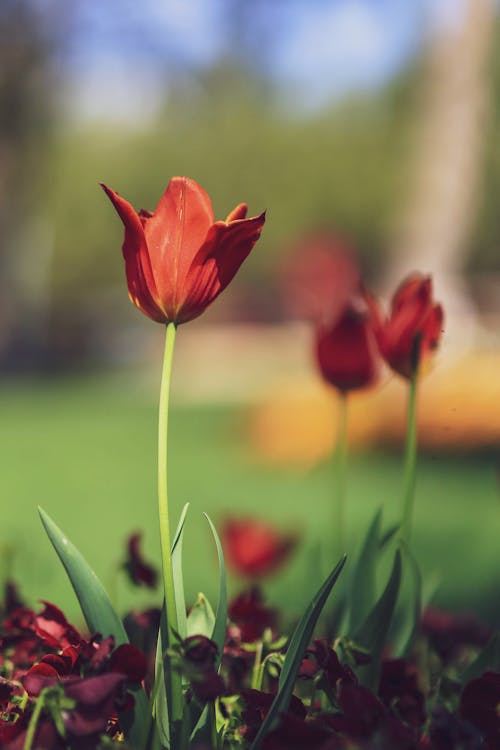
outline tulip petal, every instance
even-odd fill
[[[260,236],[265,220],[265,211],[258,216],[248,219],[237,220],[230,223],[216,222],[210,230],[205,243],[200,249],[190,266],[181,298],[184,302],[178,313],[178,322],[185,322],[199,315],[207,306],[211,304],[230,282]]]
[[[165,315],[161,307],[148,253],[142,222],[140,217],[131,204],[114,191],[102,183],[101,186],[108,196],[115,208],[125,228],[125,233],[122,250],[125,261],[126,275],[130,299],[147,316],[158,322],[165,322]]]
[[[236,206],[229,214],[226,219],[226,224],[236,220],[245,219],[248,211],[247,204],[241,203]]]
[[[204,243],[210,228],[214,222],[213,210],[209,196],[197,183],[187,177],[174,177],[170,181],[152,216],[145,221],[144,230],[153,273],[156,281],[160,299],[170,302],[167,312],[170,320],[182,298],[180,293],[190,266],[196,254]]]

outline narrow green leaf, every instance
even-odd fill
[[[212,629],[209,636],[218,646],[217,667],[220,667],[222,658],[226,634],[227,622],[227,591],[226,574],[224,558],[222,547],[217,531],[209,516],[205,512],[205,516],[208,522],[213,535],[217,551],[219,566],[219,593],[217,607]],[[192,716],[194,727],[191,736],[191,743],[210,741],[212,726],[214,720],[213,709],[208,703],[205,707],[200,707],[200,714],[193,711]]]
[[[460,678],[460,682],[463,686],[470,681],[479,677],[486,671],[490,670],[496,672],[500,671],[500,632],[497,631],[488,642],[484,648],[470,665],[465,669]]]
[[[170,733],[168,713],[167,682],[164,667],[164,654],[167,641],[167,622],[165,604],[164,600],[162,608],[155,659],[155,697],[153,710],[157,721],[159,735],[162,746],[168,746],[170,741]],[[175,598],[177,614],[179,635],[185,639],[187,632],[187,621],[182,566],[182,548],[184,528],[190,503],[186,503],[181,513],[171,547],[171,556]]]
[[[170,733],[167,690],[167,685],[168,681],[165,679],[164,660],[164,654],[166,647],[162,645],[167,643],[167,623],[165,601],[163,601],[157,643],[155,659],[155,692],[153,712],[157,722],[158,732],[162,746],[169,747],[170,743]]]
[[[217,531],[209,516],[205,513],[204,515],[208,522],[213,535],[217,551],[219,566],[219,593],[213,629],[211,637],[218,647],[218,665],[220,665],[226,636],[227,620],[227,586],[225,565],[222,547]]]
[[[302,659],[312,636],[316,623],[325,605],[329,595],[341,572],[346,560],[345,555],[340,561],[313,598],[303,616],[299,622],[290,641],[279,680],[278,692],[260,729],[251,746],[251,750],[257,750],[265,736],[272,728],[279,714],[287,710],[291,697]]]
[[[349,634],[356,631],[361,625],[372,608],[376,600],[376,570],[380,549],[382,510],[378,509],[368,529],[362,544],[360,552],[350,584],[349,597],[349,606],[350,614],[347,632]]]
[[[196,601],[191,610],[187,619],[187,637],[195,635],[202,635],[208,638],[212,638],[215,622],[215,616],[212,608],[207,598],[200,592]]]
[[[46,532],[65,569],[79,602],[90,633],[99,632],[103,637],[114,636],[116,646],[129,642],[123,623],[115,611],[103,586],[92,569],[78,550],[44,510],[39,506],[39,514]],[[146,696],[142,688],[131,691],[135,699],[135,707],[133,712],[123,712],[119,718],[128,738],[135,744],[142,742],[149,725],[149,708]]]
[[[371,655],[371,663],[357,668],[358,677],[363,685],[376,689],[380,664],[380,659],[387,637],[392,620],[398,596],[401,579],[401,553],[399,549],[395,553],[394,561],[389,579],[385,589],[360,628],[352,637],[353,641],[368,650]]]
[[[80,553],[67,537],[42,508],[38,508],[42,523],[66,571],[77,597],[90,632],[99,632],[104,637],[113,635],[117,646],[128,642],[128,638],[121,620],[114,610],[108,595],[94,572]]]
[[[422,578],[418,564],[407,544],[401,542],[402,556],[402,576],[399,603],[395,615],[394,626],[391,630],[390,639],[393,653],[395,657],[406,657],[412,646],[420,620],[422,604]]]
[[[177,615],[178,632],[183,639],[186,637],[187,630],[186,625],[186,609],[184,587],[182,565],[182,553],[183,535],[186,518],[190,503],[186,503],[182,511],[172,545],[171,553],[172,567]]]

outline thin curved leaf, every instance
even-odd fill
[[[217,551],[219,566],[219,594],[214,623],[210,637],[217,644],[218,652],[216,666],[220,668],[226,635],[227,621],[227,587],[224,557],[221,543],[216,529],[209,516],[205,512],[204,515],[208,522],[213,535]],[[194,727],[190,739],[192,743],[210,741],[212,726],[214,720],[213,707],[207,704],[203,707],[200,706],[200,713],[193,711],[192,716]]]
[[[407,544],[401,542],[403,570],[399,603],[396,613],[394,626],[391,632],[390,639],[393,653],[395,657],[406,657],[413,643],[420,620],[422,605],[422,578],[418,564]]]
[[[380,548],[382,509],[378,509],[368,529],[363,542],[350,584],[349,599],[349,608],[350,612],[348,633],[355,632],[362,624],[376,601],[376,569]]]
[[[299,622],[290,641],[279,680],[278,692],[260,729],[251,746],[251,750],[257,750],[265,736],[272,728],[279,714],[287,710],[290,701],[297,676],[304,654],[312,636],[316,623],[325,605],[329,595],[341,572],[346,560],[345,555],[331,573],[313,598],[303,616]]]
[[[175,599],[176,604],[178,632],[183,640],[186,636],[187,631],[186,620],[186,609],[184,587],[182,565],[182,553],[183,535],[186,518],[190,503],[186,503],[182,511],[172,545],[171,550],[172,571],[173,575]]]
[[[155,659],[155,687],[153,713],[156,718],[158,731],[162,746],[168,746],[170,742],[170,732],[167,691],[168,687],[164,667],[164,653],[166,648],[163,644],[167,644],[167,623],[165,602],[163,600]],[[173,572],[175,599],[178,622],[178,631],[181,638],[185,638],[187,633],[187,624],[182,565],[182,547],[184,527],[190,503],[186,503],[181,513],[171,547],[172,572]]]
[[[38,511],[45,530],[55,550],[65,569],[79,602],[89,630],[93,633],[98,632],[104,637],[111,635],[114,637],[116,646],[129,642],[122,622],[113,607],[106,591],[94,572],[80,552],[44,510],[39,506]],[[127,735],[134,745],[140,746],[149,726],[149,708],[146,696],[142,688],[131,690],[135,699],[135,707],[133,712],[121,712],[120,721]]]
[[[219,666],[222,658],[223,651],[226,635],[228,605],[227,604],[227,586],[226,573],[223,550],[217,531],[209,516],[204,513],[213,535],[217,551],[219,566],[219,593],[213,629],[211,637],[218,647],[218,659],[217,666]]]
[[[385,645],[392,620],[399,592],[401,579],[401,553],[399,549],[395,553],[394,561],[388,582],[381,596],[368,615],[363,624],[353,636],[353,641],[370,652],[371,660],[368,665],[358,667],[357,674],[362,684],[373,689],[377,686],[381,655]]]

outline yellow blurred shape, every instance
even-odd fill
[[[418,412],[420,445],[427,449],[447,451],[490,448],[500,446],[500,352],[473,352],[447,364],[442,362],[420,382]],[[327,387],[318,378],[302,376],[301,379],[287,380],[275,385],[252,411],[250,421],[250,436],[252,445],[260,460],[273,464],[294,465],[306,467],[331,454],[336,438],[338,396],[335,389]],[[407,384],[402,378],[390,376],[381,386],[370,391],[354,393],[349,396],[349,444],[355,448],[400,443],[404,440]]]

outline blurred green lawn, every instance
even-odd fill
[[[159,560],[159,545],[156,524],[156,388],[142,377],[107,376],[0,385],[0,488],[2,503],[0,546],[14,549],[12,572],[31,602],[41,597],[56,602],[78,620],[76,601],[63,571],[41,527],[36,509],[39,503],[69,535],[113,593],[121,610],[154,601],[150,594],[136,591],[114,571],[123,555],[126,534],[143,529],[146,557]],[[207,511],[218,524],[226,514],[255,514],[300,531],[304,540],[297,555],[282,575],[266,584],[269,597],[292,612],[300,611],[311,587],[317,585],[318,571],[312,564],[314,539],[328,534],[332,473],[328,464],[306,474],[293,470],[263,468],[253,459],[246,441],[245,425],[248,411],[225,407],[173,407],[170,426],[170,495],[176,519],[184,502],[191,502],[184,551],[185,575],[190,599],[200,590],[213,597],[217,578],[216,558],[202,511]],[[473,610],[493,621],[500,613],[500,583],[498,574],[500,557],[500,512],[494,460],[487,457],[445,457],[438,455],[421,457],[417,486],[415,551],[428,581],[439,584],[435,601],[454,608]],[[389,452],[352,457],[349,473],[348,519],[352,551],[376,508],[384,504],[387,524],[395,520],[401,487],[400,457]],[[233,591],[241,583],[231,580]]]

